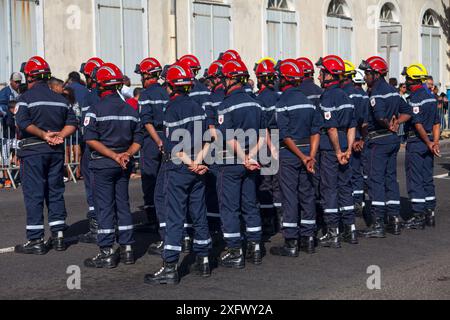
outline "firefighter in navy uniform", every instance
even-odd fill
[[[340,57],[331,55],[320,59],[316,65],[321,69],[319,79],[325,90],[321,97],[321,109],[324,119],[324,124],[320,144],[320,175],[321,179],[320,190],[324,212],[324,219],[327,226],[327,234],[319,240],[322,247],[340,248],[340,223],[344,226],[343,240],[356,245],[358,242],[355,224],[355,209],[352,197],[352,189],[351,182],[352,172],[349,163],[352,153],[352,147],[355,139],[356,123],[354,115],[354,106],[348,96],[340,87],[340,83],[345,72],[345,63]]]
[[[230,49],[219,55],[219,60],[223,61],[225,63],[229,61],[237,61],[242,62],[242,59],[240,55],[236,50]],[[256,94],[254,93],[253,89],[248,82],[243,85],[243,87],[244,91],[248,94],[254,99],[256,98]]]
[[[169,99],[167,92],[158,82],[162,72],[162,68],[158,60],[154,58],[145,58],[136,68],[135,73],[141,75],[141,81],[144,89],[141,93],[139,100],[141,121],[144,128],[144,141],[141,153],[140,162],[142,177],[142,188],[144,196],[144,210],[147,216],[148,222],[151,227],[156,225],[160,235],[160,241],[150,246],[149,251],[150,254],[160,255],[162,251],[163,245],[165,225],[164,184],[165,171],[162,162],[162,155],[164,151],[164,134],[163,130],[164,112]]]
[[[89,165],[92,175],[93,188],[98,224],[98,234],[97,238],[100,252],[97,256],[85,260],[84,266],[94,268],[115,268],[120,261],[126,265],[134,264],[135,260],[132,246],[134,242],[133,229],[133,222],[129,202],[129,183],[132,167],[132,158],[140,149],[143,142],[143,132],[138,113],[126,103],[120,94],[120,90],[123,84],[123,75],[119,68],[113,64],[107,63],[95,71],[94,77],[102,99],[90,109],[84,120],[85,130],[84,138],[91,151],[91,159]],[[119,254],[114,248],[117,232],[117,241],[120,245]]]
[[[369,97],[365,92],[358,89],[354,84],[353,80],[357,72],[353,63],[349,61],[344,61],[346,69],[345,72],[345,78],[341,84],[342,88],[347,94],[355,107],[355,116],[357,125],[355,141],[353,145],[353,152],[350,162],[353,174],[352,175],[352,179],[353,197],[355,205],[355,210],[361,217],[364,205],[364,180],[362,166],[362,154],[364,147],[365,140],[367,135],[369,104]]]
[[[34,56],[22,65],[21,72],[25,74],[28,90],[19,99],[16,108],[16,122],[21,131],[22,139],[18,155],[21,160],[21,179],[27,215],[27,243],[15,247],[15,253],[34,254],[42,255],[47,253],[49,248],[44,240],[44,219],[43,212],[45,203],[48,209],[48,220],[52,235],[48,243],[55,251],[62,251],[66,250],[63,233],[66,228],[66,218],[67,214],[64,199],[64,192],[65,188],[63,179],[64,171],[64,139],[75,132],[77,125],[76,117],[65,98],[51,91],[47,83],[51,76],[51,71],[49,65],[42,57]]]
[[[184,55],[176,62],[186,68],[190,68],[194,75],[194,82],[191,90],[189,95],[196,103],[200,105],[207,114],[214,113],[211,98],[211,93],[206,86],[202,83],[196,78],[198,74],[201,69],[201,64],[197,57],[193,55]],[[191,237],[192,231],[192,225],[190,215],[188,215],[187,223],[185,225],[185,235],[183,245],[183,252],[188,254],[191,250],[192,246],[192,241]]]
[[[97,244],[97,234],[98,226],[95,209],[95,204],[93,196],[92,187],[91,174],[89,168],[89,164],[91,152],[86,144],[84,144],[83,155],[81,161],[81,170],[84,180],[85,189],[87,202],[89,209],[87,216],[89,223],[89,231],[79,237],[79,241],[83,243]],[[85,77],[87,87],[89,92],[81,103],[82,119],[81,125],[84,134],[84,120],[85,116],[89,111],[90,107],[99,102],[100,98],[99,94],[96,88],[96,85],[92,78],[93,72],[104,64],[102,59],[94,57],[81,65],[80,71]]]
[[[263,234],[267,236],[272,236],[280,230],[278,221],[279,219],[277,214],[281,212],[281,198],[278,176],[275,172],[271,175],[260,175],[258,183],[258,198],[260,205],[263,227]],[[276,105],[280,96],[274,87],[277,80],[277,74],[275,68],[275,61],[271,58],[264,58],[257,62],[254,69],[257,80],[257,85],[259,90],[256,99],[262,106],[269,130],[273,130],[277,129],[275,117]],[[275,151],[275,154],[270,153],[274,156],[279,152]]]
[[[366,82],[370,89],[370,104],[367,148],[369,156],[368,162],[369,170],[369,195],[371,202],[371,213],[373,222],[370,228],[360,233],[367,238],[385,238],[385,229],[384,222],[386,214],[388,215],[389,227],[394,235],[400,235],[401,231],[400,210],[400,198],[399,185],[397,179],[397,157],[400,147],[400,140],[395,125],[404,102],[395,88],[388,84],[385,78],[388,72],[388,64],[383,58],[374,56],[362,62],[359,68],[365,72]]]
[[[166,197],[167,227],[165,236],[163,258],[163,267],[155,273],[146,275],[144,281],[150,284],[178,284],[179,278],[177,265],[181,254],[184,234],[184,227],[188,211],[192,218],[194,231],[193,250],[196,254],[196,267],[198,274],[202,277],[209,277],[211,273],[208,257],[212,241],[208,229],[205,200],[205,184],[204,175],[208,169],[203,163],[203,158],[207,151],[209,143],[203,143],[203,134],[207,129],[205,111],[189,96],[189,92],[194,82],[194,76],[190,68],[178,63],[168,69],[166,77],[167,89],[170,94],[170,101],[167,106],[165,118],[167,157],[167,193]],[[184,136],[175,138],[174,132],[184,130]],[[181,138],[184,147],[177,151],[177,145]],[[200,127],[200,136],[196,131]]]
[[[218,115],[218,129],[222,135],[226,149],[223,155],[224,163],[219,165],[217,183],[217,188],[223,233],[227,248],[219,260],[219,264],[224,267],[241,269],[245,267],[245,258],[256,265],[262,264],[262,246],[261,242],[262,232],[261,219],[256,197],[256,182],[260,166],[256,159],[263,137],[258,134],[260,130],[266,131],[265,120],[261,105],[244,91],[243,87],[249,77],[248,69],[243,62],[234,60],[225,63],[221,73],[225,83],[226,96],[219,108]],[[245,145],[241,145],[238,141],[238,137],[227,136],[227,131],[237,131],[253,130],[256,135],[255,140],[245,139]],[[247,245],[246,256],[244,256],[242,241],[240,217],[241,211],[245,225]]]
[[[299,257],[299,248],[298,239],[302,238],[303,246],[309,254],[315,253],[316,214],[316,208],[313,179],[315,169],[316,155],[318,151],[320,139],[320,131],[323,124],[323,118],[317,107],[300,91],[299,86],[304,75],[302,67],[296,60],[289,59],[282,62],[279,66],[280,89],[283,93],[276,107],[277,126],[280,131],[280,171],[279,175],[283,202],[283,235],[285,239],[285,246],[272,248],[270,252],[274,255],[293,257]],[[303,210],[300,215],[300,206]]]
[[[436,99],[428,94],[422,84],[428,79],[428,74],[426,68],[421,64],[414,64],[405,68],[403,74],[406,78],[406,84],[411,94],[409,98],[409,107],[411,119],[407,126],[408,130],[409,128],[406,152],[406,172],[408,193],[412,204],[413,217],[405,223],[405,227],[411,229],[422,229],[426,226],[435,227],[436,192],[433,179],[434,157],[440,157],[440,117],[438,111]]]
[[[211,107],[206,109],[207,120],[207,126],[216,140],[217,137],[215,129],[217,127],[218,113],[217,115],[218,109],[225,96],[225,91],[220,75],[220,71],[223,66],[223,62],[218,60],[212,63],[206,72],[205,77],[209,82],[211,94]],[[217,192],[216,188],[218,167],[216,163],[210,163],[209,170],[206,176],[206,200],[208,220],[211,233],[216,234],[220,233],[220,215]],[[215,152],[210,156],[215,157]]]

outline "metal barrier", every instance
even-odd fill
[[[65,153],[65,166],[67,170],[67,174],[70,180],[77,184],[77,172],[80,172],[81,168],[80,166],[82,157],[81,144],[83,143],[81,135],[81,130],[77,128],[77,131],[71,136],[65,139],[64,147]]]
[[[11,115],[9,114],[4,117],[0,117],[0,143],[1,147],[0,164],[0,169],[3,179],[7,179],[11,182],[11,186],[15,189],[18,187],[16,182],[19,174],[20,164],[19,160],[17,156],[18,145],[17,132],[13,119],[8,119]]]

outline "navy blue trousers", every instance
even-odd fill
[[[171,166],[167,171],[167,182],[168,180],[166,199],[166,228],[163,258],[167,263],[174,263],[178,261],[182,250],[182,240],[185,233],[184,228],[186,222],[188,211],[191,210],[190,215],[192,219],[192,224],[194,232],[193,249],[197,256],[204,257],[208,256],[212,243],[208,227],[207,216],[205,201],[205,182],[204,177],[199,176],[189,171],[187,167],[183,165],[174,167]]]
[[[87,203],[89,208],[87,216],[88,219],[96,219],[94,200],[92,189],[92,176],[91,172],[89,168],[90,155],[91,153],[90,148],[86,145],[84,149],[81,161],[81,172],[84,179],[84,183]]]
[[[297,239],[301,236],[309,237],[314,236],[316,229],[316,207],[314,183],[312,175],[308,173],[304,165],[297,157],[289,156],[284,157],[280,155],[280,184],[282,193],[283,215],[283,235],[286,240]],[[301,209],[301,219],[299,219],[300,213]]]
[[[350,164],[352,169],[352,180],[353,198],[355,204],[362,204],[364,200],[364,184],[363,161],[363,156],[362,152],[354,152],[352,155]]]
[[[130,245],[134,243],[133,230],[133,221],[130,209],[129,198],[129,183],[131,172],[131,163],[126,171],[120,168],[92,169],[93,181],[93,189],[98,222],[98,234],[97,239],[99,247],[112,247],[115,242],[116,229],[118,232],[118,243],[121,245]]]
[[[248,241],[256,242],[260,242],[262,234],[261,218],[259,210],[257,206],[256,187],[257,177],[260,172],[251,172],[246,170],[244,166],[240,165],[221,165],[218,170],[217,185],[217,189],[219,200],[219,206],[222,222],[222,229],[225,241],[229,248],[242,248],[242,242],[241,227],[239,218],[241,211],[246,225],[246,237]]]
[[[368,147],[369,180],[368,184],[371,203],[371,214],[379,218],[384,218],[387,213],[390,216],[400,216],[400,196],[399,185],[397,179],[397,157],[400,147],[400,143],[384,144],[376,144],[370,141],[367,147]]]
[[[420,142],[407,143],[406,156],[406,169],[407,187],[412,206],[413,213],[417,213],[422,214],[427,209],[435,210],[436,204],[436,197],[433,177],[434,161],[434,156],[427,148],[424,143]]]
[[[154,199],[156,214],[158,219],[159,225],[159,232],[161,240],[164,240],[165,236],[166,224],[166,211],[167,205],[166,198],[168,183],[167,175],[168,173],[167,167],[167,163],[162,163],[157,177],[155,188],[155,194]]]
[[[144,209],[152,211],[155,211],[155,191],[156,183],[161,164],[161,154],[157,146],[150,136],[145,137],[141,152],[140,160],[140,164],[142,180],[142,189],[144,196]]]
[[[55,153],[53,154],[41,154],[23,157],[20,170],[24,200],[27,214],[27,225],[26,227],[28,240],[32,240],[39,239],[44,237],[44,219],[43,212],[45,203],[48,209],[48,220],[51,231],[56,232],[66,230],[66,218],[67,214],[65,206],[64,195],[65,187],[63,179],[64,175],[64,154]]]
[[[322,205],[324,209],[324,220],[328,227],[333,228],[338,228],[341,221],[345,225],[353,225],[355,222],[355,209],[352,195],[353,193],[351,181],[352,175],[352,170],[350,165],[348,164],[344,166],[340,165],[334,151],[320,151],[320,170],[321,184],[320,184],[322,200]]]

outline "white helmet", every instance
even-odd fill
[[[360,69],[356,69],[356,73],[353,79],[353,82],[356,84],[365,84],[365,72]]]

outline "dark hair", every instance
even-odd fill
[[[440,97],[444,98],[448,96],[444,93],[442,93],[441,92]]]
[[[434,82],[434,80],[433,76],[428,76],[427,80],[433,80]]]
[[[48,82],[49,85],[53,85],[58,84],[64,85],[64,81],[63,81],[60,79],[53,77],[51,77]]]
[[[397,78],[390,78],[389,80],[389,84],[395,87],[397,87],[398,83],[398,82]]]
[[[139,95],[141,93],[142,89],[143,88],[138,88],[140,87],[136,88],[133,90],[133,96],[135,97]]]
[[[62,95],[68,100],[71,105],[74,105],[76,101],[75,94],[74,90],[72,88],[68,87],[64,88],[64,91]]]
[[[8,102],[8,109],[10,109],[15,108],[15,107],[17,103],[17,102],[16,100],[12,100]]]
[[[81,77],[79,73],[75,71],[74,71],[70,73],[69,72],[68,79],[69,80],[73,82],[81,83]]]

